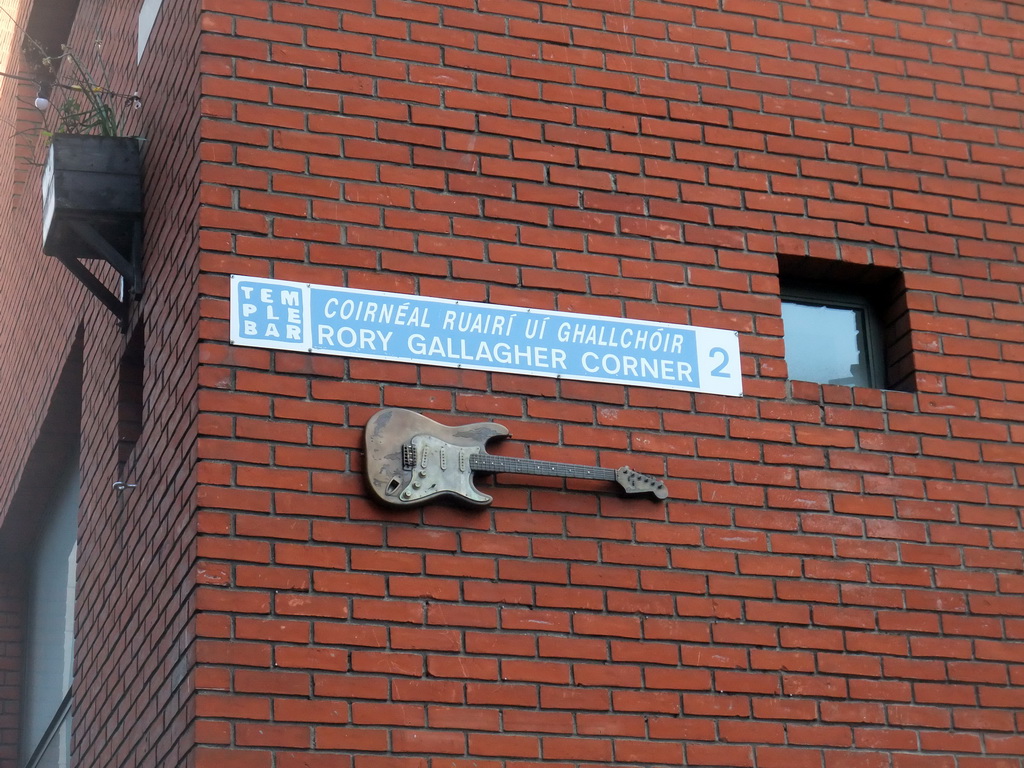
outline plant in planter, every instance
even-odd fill
[[[43,252],[59,259],[121,318],[125,316],[127,297],[141,294],[141,234],[142,212],[141,169],[139,138],[121,136],[117,107],[119,101],[125,108],[137,108],[140,103],[137,95],[125,96],[97,83],[73,53],[67,48],[57,61],[43,59],[53,72],[58,64],[65,79],[54,79],[49,92],[60,95],[53,106],[52,130],[43,131],[50,143],[42,179],[43,215]],[[123,277],[122,298],[115,297],[80,259],[104,259]],[[51,105],[42,90],[36,106],[47,107]]]
[[[141,99],[137,93],[129,95],[116,92],[110,87],[102,57],[98,55],[102,81],[93,76],[71,49],[64,46],[62,54],[55,57],[43,56],[37,67],[42,73],[40,94],[35,103],[40,110],[46,112],[53,106],[52,128],[42,130],[44,136],[51,137],[55,134],[95,135],[118,137],[122,134],[121,113],[141,107]],[[58,96],[54,103],[50,98],[51,93]],[[97,52],[101,44],[97,41]]]

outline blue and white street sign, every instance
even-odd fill
[[[737,396],[742,396],[738,335],[734,331],[435,298],[236,276],[231,277],[230,340],[237,345],[432,365]]]

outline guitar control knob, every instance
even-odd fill
[[[426,478],[427,476],[427,472],[423,470],[421,470],[417,473],[420,478]]]
[[[412,484],[412,488],[416,490],[420,489],[422,487],[422,483],[418,482],[413,482]]]

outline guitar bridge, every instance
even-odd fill
[[[416,456],[416,447],[411,443],[406,443],[402,445],[402,461],[403,469],[407,470],[411,470],[415,468],[417,463]]]

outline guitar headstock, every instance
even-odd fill
[[[663,482],[653,477],[637,472],[626,465],[616,470],[616,481],[626,494],[632,495],[641,494],[650,494],[655,498],[661,500],[666,499],[668,495],[667,488]]]

